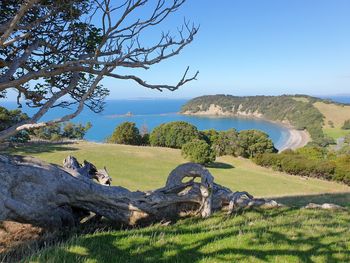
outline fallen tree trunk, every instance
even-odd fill
[[[263,199],[255,199],[249,194],[245,192],[233,192],[229,189],[215,183],[213,177],[207,169],[200,165],[192,163],[183,164],[174,169],[170,174],[164,187],[153,191],[142,192],[138,191],[132,192],[125,188],[116,186],[109,186],[110,178],[105,170],[101,171],[86,161],[82,167],[74,157],[65,158],[64,167],[46,163],[37,159],[29,157],[0,155],[0,221],[9,220],[44,227],[56,227],[76,225],[82,219],[80,211],[91,212],[115,222],[131,225],[157,222],[171,219],[186,215],[199,215],[203,217],[209,217],[215,210],[227,209],[229,213],[241,209],[265,206],[272,207],[279,206],[276,202]],[[195,182],[196,177],[200,177],[200,182]],[[95,180],[107,185],[102,185],[91,179]],[[184,183],[185,178],[191,179]]]

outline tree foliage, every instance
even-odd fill
[[[200,139],[200,134],[196,127],[193,125],[183,121],[177,121],[175,122],[171,122],[163,124],[153,129],[150,135],[149,141],[152,146],[158,146],[165,147],[176,148],[180,149],[184,144],[193,140],[194,139]]]
[[[238,136],[240,134],[234,129],[230,129],[226,131],[216,131],[212,129],[210,130],[204,131],[202,132],[204,136],[211,145],[217,156],[229,155],[236,156],[240,153],[240,148]]]
[[[182,148],[181,153],[184,158],[189,160],[189,161],[201,164],[208,164],[214,162],[216,158],[215,153],[211,148],[209,144],[205,141],[203,140],[195,139],[191,141],[186,143],[182,146]]]
[[[141,136],[139,130],[133,122],[125,122],[116,127],[113,133],[107,140],[107,142],[111,143],[124,144],[133,145],[137,145],[141,144],[142,137]]]
[[[23,113],[19,109],[13,110],[8,110],[5,108],[0,106],[0,132],[20,122],[29,118],[27,114]],[[24,130],[11,137],[10,136],[9,141],[16,142],[26,142],[30,139],[29,135],[27,131]]]
[[[44,140],[57,141],[63,139],[82,140],[86,134],[88,130],[92,127],[92,125],[89,121],[85,126],[81,124],[76,124],[69,122],[63,124],[59,123],[58,123],[34,129],[30,132],[34,137],[40,139]]]
[[[257,155],[257,154],[266,153],[272,153],[277,152],[277,151],[272,141],[267,134],[261,131],[257,130],[245,130],[240,132],[238,136],[239,150],[239,155],[244,157],[247,158],[251,158]]]
[[[322,179],[339,181],[350,185],[350,154],[341,152],[336,152],[328,151],[324,148],[319,148],[307,146],[296,151],[289,150],[285,151],[280,154],[273,154],[269,153],[259,154],[253,160],[259,165],[267,167],[271,167],[276,170],[285,172],[294,175],[322,178]]]

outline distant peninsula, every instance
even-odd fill
[[[195,98],[187,102],[181,109],[181,114],[189,115],[226,116],[252,118],[257,118],[280,123],[292,129],[309,134],[313,144],[324,146],[334,143],[337,138],[343,135],[347,131],[342,131],[341,127],[347,119],[350,119],[350,105],[305,95],[258,96],[245,96],[219,95],[207,95]],[[301,144],[308,140],[304,135],[298,134],[303,137]]]

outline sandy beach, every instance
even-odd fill
[[[304,130],[303,131],[290,128],[289,129],[289,137],[284,144],[279,150],[280,152],[287,149],[292,149],[292,150],[303,147],[304,146],[311,140],[310,136],[308,132]]]

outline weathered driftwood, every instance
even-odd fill
[[[142,192],[138,191],[132,192],[125,188],[116,186],[107,186],[111,180],[106,171],[98,171],[95,166],[86,161],[82,167],[74,157],[65,158],[64,167],[46,163],[37,159],[28,157],[0,155],[0,221],[9,220],[46,227],[57,227],[77,224],[88,211],[116,222],[130,225],[157,222],[171,219],[186,215],[199,215],[203,217],[209,217],[215,210],[227,209],[229,213],[234,211],[258,206],[273,207],[279,206],[276,202],[262,199],[255,199],[249,194],[245,192],[233,192],[229,189],[215,183],[213,177],[207,169],[200,165],[192,163],[183,164],[174,169],[170,174],[164,187],[153,191]],[[200,178],[200,182],[195,181],[196,177]],[[95,179],[103,184],[90,180]],[[190,177],[189,181],[183,180]]]

